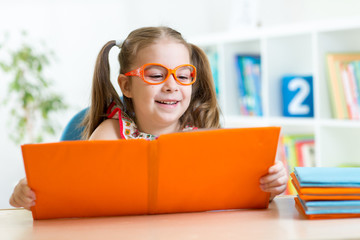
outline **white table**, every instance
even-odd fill
[[[300,215],[294,205],[293,197],[285,196],[279,196],[269,205],[269,209],[263,210],[241,210],[175,214],[128,216],[92,218],[43,220],[33,221],[30,211],[22,209],[0,210],[0,239],[13,240],[32,240],[99,239],[167,239],[241,239],[349,239],[360,239],[360,218],[346,219],[316,220],[307,220]]]

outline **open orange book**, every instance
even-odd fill
[[[266,175],[269,167],[274,164],[280,127],[264,127],[257,128],[223,129],[166,134],[153,141],[140,139],[107,141],[77,141],[22,145],[22,151],[28,184],[36,194],[36,205],[31,208],[34,219],[105,216],[189,212],[230,209],[255,208],[268,208],[269,194],[262,191],[259,186],[260,177]]]

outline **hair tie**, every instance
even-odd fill
[[[119,47],[120,49],[121,47],[123,42],[120,40],[115,40],[115,45]]]

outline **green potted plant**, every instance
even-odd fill
[[[7,78],[7,93],[2,103],[6,105],[6,109],[9,109],[9,115],[10,121],[8,122],[9,136],[16,144],[25,143],[33,143],[42,142],[46,135],[56,135],[57,124],[52,117],[53,113],[66,109],[67,105],[62,102],[62,96],[52,90],[52,81],[45,75],[45,70],[54,58],[54,52],[45,49],[44,44],[41,46],[42,50],[37,50],[27,41],[25,31],[22,35],[23,42],[14,50],[7,49],[8,36],[0,46],[0,56],[7,56],[6,60],[0,58],[0,70],[2,70]]]

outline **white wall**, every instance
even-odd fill
[[[235,12],[234,7],[245,6],[246,2],[240,4],[233,0],[186,0],[178,1],[156,0],[149,1],[145,0],[138,1],[130,0],[73,1],[69,0],[57,1],[36,0],[30,1],[0,0],[0,41],[5,31],[11,33],[13,47],[20,41],[19,32],[25,29],[29,34],[30,41],[35,44],[42,40],[46,42],[49,48],[54,50],[58,60],[49,68],[48,75],[55,83],[56,90],[62,94],[66,103],[70,104],[71,108],[59,117],[59,122],[63,127],[71,116],[79,110],[87,106],[89,98],[92,74],[96,56],[103,44],[110,40],[126,37],[129,32],[137,27],[155,25],[167,25],[176,29],[183,33],[186,38],[192,36],[215,32],[229,31],[229,22],[234,18],[230,15]],[[264,27],[278,24],[326,19],[337,17],[360,16],[360,3],[356,0],[258,0],[256,7],[257,22]],[[7,133],[7,121],[11,121],[6,106],[0,106],[0,208],[9,208],[8,199],[14,186],[20,178],[24,176],[20,147],[10,142]],[[8,79],[0,72],[0,102],[4,96]],[[114,49],[111,53],[111,66],[114,66],[114,78],[117,72],[116,65],[116,55],[118,50]],[[60,136],[60,131],[57,136],[46,141],[57,141]],[[4,55],[0,51],[0,58]]]

